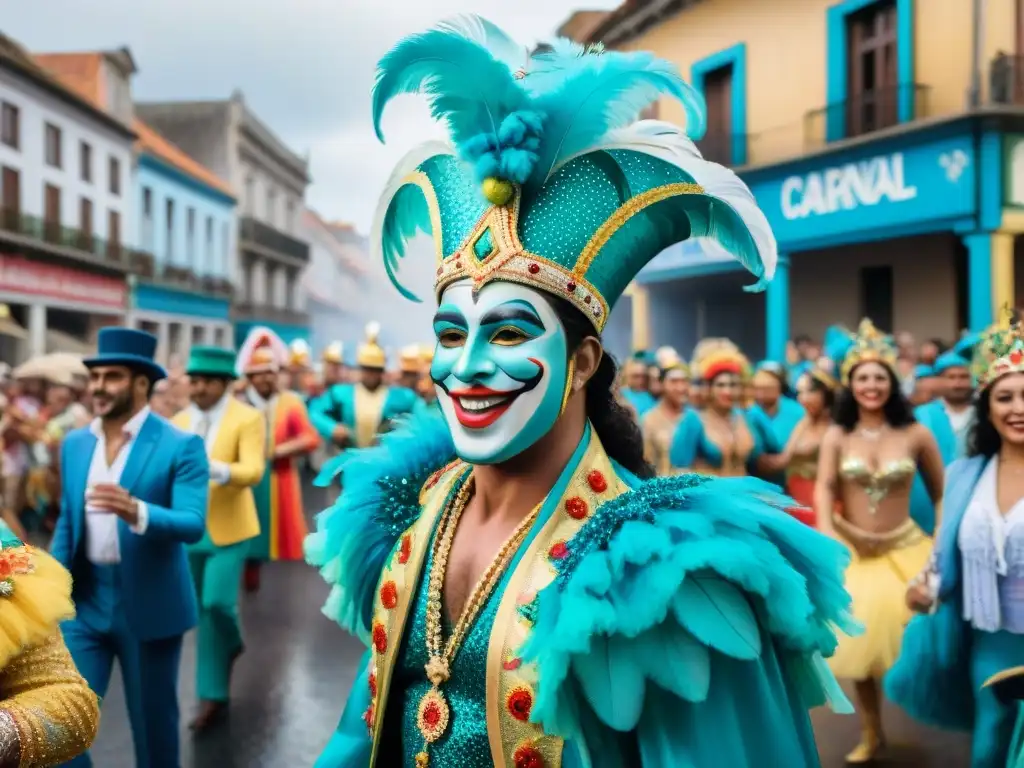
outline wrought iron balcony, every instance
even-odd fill
[[[928,98],[930,86],[911,83],[896,86],[874,89],[855,94],[845,100],[807,113],[804,119],[806,145],[810,148],[838,139],[864,135],[926,116],[928,111]]]
[[[93,266],[105,267],[122,272],[132,271],[128,251],[122,244],[105,240],[85,231],[69,227],[12,209],[0,208],[0,240],[25,249],[50,255],[69,262],[87,263]]]
[[[144,282],[169,288],[214,296],[221,298],[231,298],[234,293],[234,286],[228,278],[208,276],[199,276],[192,268],[158,263],[152,254],[144,250],[131,250],[129,258],[133,272]]]
[[[718,134],[708,133],[696,144],[704,159],[726,166],[731,166],[746,163],[747,134]]]
[[[989,88],[990,100],[995,104],[1024,106],[1024,56],[1019,55],[999,54],[991,61],[989,73]]]
[[[309,245],[290,236],[251,217],[247,216],[241,218],[240,227],[240,240],[242,249],[258,252],[271,257],[283,258],[292,261],[297,261],[305,263],[309,261]]]
[[[309,324],[310,320],[308,313],[295,310],[281,308],[244,301],[236,303],[232,306],[233,319],[237,321],[250,321],[279,323],[289,325],[305,326]]]

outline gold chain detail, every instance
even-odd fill
[[[418,715],[418,727],[424,739],[423,749],[416,757],[417,767],[426,767],[429,763],[428,746],[442,736],[449,722],[448,706],[440,688],[449,679],[454,660],[464,639],[537,519],[541,508],[540,503],[522,520],[503,545],[474,588],[446,643],[443,644],[442,618],[444,585],[448,563],[457,526],[470,500],[475,484],[470,474],[442,515],[432,549],[432,561],[428,579],[426,618],[426,646],[428,661],[424,668],[432,686],[421,700]]]
[[[625,225],[628,220],[648,207],[672,197],[689,194],[704,194],[704,188],[694,183],[673,183],[653,188],[628,200],[622,205],[601,225],[581,252],[572,273],[580,277],[584,276],[594,260],[603,248],[619,229]]]

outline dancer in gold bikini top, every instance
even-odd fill
[[[822,444],[814,498],[819,529],[847,544],[854,554],[846,575],[847,588],[853,597],[854,614],[866,625],[862,636],[842,640],[830,664],[836,676],[854,681],[862,727],[862,740],[847,756],[848,764],[863,764],[872,761],[884,743],[881,718],[879,681],[898,654],[903,628],[911,616],[903,598],[907,583],[921,571],[931,554],[931,541],[910,517],[910,494],[915,475],[919,470],[932,499],[937,505],[942,494],[943,462],[931,432],[915,421],[910,405],[900,391],[895,371],[896,352],[888,338],[877,331],[869,321],[864,321],[855,336],[833,328],[825,339],[828,356],[841,364],[841,388],[836,398],[835,424],[828,429]]]

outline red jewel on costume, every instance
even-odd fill
[[[596,493],[601,493],[608,489],[607,482],[603,474],[597,470],[592,470],[587,477],[587,481],[591,488]]]
[[[552,546],[549,551],[549,557],[553,559],[558,560],[565,558],[568,554],[568,549],[565,542],[559,541]]]
[[[504,670],[509,671],[514,671],[520,667],[522,663],[521,658],[512,658],[505,661],[503,665]]]
[[[380,589],[380,599],[383,607],[389,610],[394,609],[397,605],[398,600],[397,591],[397,587],[394,581],[389,580],[382,585]]]
[[[1010,362],[1015,365],[1019,364],[1024,357],[1024,355],[1020,350],[1011,352],[1010,356]]]
[[[587,517],[588,511],[588,506],[585,500],[577,496],[566,500],[565,507],[567,514],[574,519],[581,520]]]
[[[383,654],[387,649],[387,636],[386,631],[383,625],[379,623],[373,625],[372,637],[374,647],[378,653]]]
[[[589,294],[584,296],[583,300],[585,304],[589,304],[591,301],[591,297]]]
[[[371,694],[371,697],[375,698],[377,694],[377,679],[375,673],[370,673],[368,680],[369,689]]]
[[[372,732],[374,721],[374,705],[371,703],[368,707],[363,716],[363,719],[368,729]]]
[[[513,755],[513,760],[515,768],[544,768],[545,763],[542,755],[536,747],[527,744],[517,748]]]
[[[522,722],[527,722],[529,719],[533,701],[533,695],[531,690],[525,686],[516,686],[508,695],[506,701],[506,706],[511,716],[516,719]]]
[[[398,564],[406,564],[410,558],[411,550],[411,534],[404,534],[401,539],[400,544],[400,548],[398,554]]]
[[[436,702],[430,701],[425,707],[422,715],[423,721],[429,728],[436,728],[441,718],[441,712],[439,707]]]
[[[535,263],[530,263],[528,266],[528,270],[530,274],[535,274],[539,273],[540,269],[539,265]]]
[[[577,284],[573,281],[569,281],[566,285],[566,290],[570,293],[576,292]]]

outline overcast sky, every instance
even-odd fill
[[[136,100],[171,100],[225,98],[240,87],[249,105],[287,144],[300,153],[309,153],[314,180],[306,201],[327,219],[345,219],[368,231],[377,195],[396,161],[414,143],[435,134],[424,108],[411,97],[394,103],[383,124],[388,144],[382,147],[371,133],[369,96],[375,62],[399,38],[455,14],[472,11],[491,19],[527,46],[546,38],[580,5],[568,0],[293,0],[0,0],[0,29],[33,51],[94,50],[129,45],[139,68],[133,84]],[[608,9],[619,5],[619,0],[583,0],[584,7]]]

